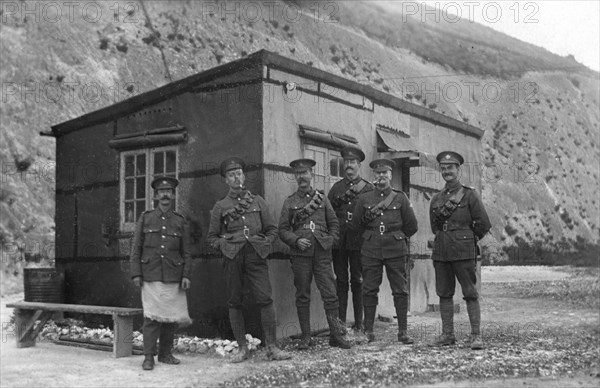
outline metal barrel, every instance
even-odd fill
[[[64,287],[64,272],[54,268],[24,268],[24,297],[25,301],[34,302],[59,303],[63,303],[65,298]]]

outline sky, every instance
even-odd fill
[[[563,56],[572,54],[577,61],[595,70],[600,72],[600,0],[585,0],[563,1],[554,0],[532,1],[517,1],[513,0],[497,1],[478,1],[464,0],[452,1],[430,0],[421,0],[417,1],[397,1],[385,2],[400,8],[407,7],[407,2],[419,7],[424,3],[431,7],[436,7],[440,12],[445,11],[462,19],[472,20],[516,38],[545,48],[553,53]]]

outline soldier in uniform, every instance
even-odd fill
[[[190,288],[192,267],[190,251],[190,237],[188,224],[184,217],[173,210],[173,201],[178,180],[171,177],[156,177],[151,184],[154,191],[154,197],[158,202],[158,208],[143,213],[136,224],[130,259],[131,274],[134,284],[141,288],[142,303],[144,312],[143,341],[145,358],[142,365],[144,370],[152,370],[154,366],[154,355],[157,354],[156,347],[157,339],[159,342],[158,361],[168,364],[179,364],[180,360],[174,357],[171,352],[176,328],[178,323],[183,325],[192,323],[188,313],[186,290]]]
[[[432,232],[436,235],[432,255],[435,270],[436,282],[436,292],[440,299],[440,308],[442,323],[442,334],[434,345],[447,346],[455,343],[453,323],[453,297],[455,289],[455,279],[459,280],[466,303],[471,327],[471,349],[483,349],[483,343],[480,336],[480,308],[476,283],[477,240],[482,238],[492,227],[480,197],[473,188],[462,185],[459,180],[460,168],[464,161],[460,154],[450,151],[445,151],[437,155],[442,177],[447,182],[443,190],[433,196],[430,206],[430,219]]]
[[[335,281],[332,266],[331,248],[338,237],[339,223],[334,211],[327,197],[321,192],[312,188],[311,184],[313,177],[312,169],[316,162],[310,159],[298,159],[290,163],[299,187],[297,191],[291,195],[284,201],[279,224],[279,235],[282,241],[290,247],[292,268],[296,290],[296,305],[302,336],[298,349],[307,349],[312,343],[311,339],[310,316],[311,284],[314,277],[324,303],[327,320],[330,330],[329,345],[348,349],[352,345],[344,338],[345,328],[339,317],[339,306],[335,286]]]
[[[257,304],[260,308],[261,318],[268,358],[272,360],[281,360],[290,359],[291,355],[278,348],[276,341],[276,319],[271,292],[271,287],[266,259],[271,250],[271,246],[277,235],[277,228],[267,206],[266,202],[261,196],[252,193],[244,187],[245,179],[244,171],[246,166],[241,158],[232,157],[223,161],[220,166],[221,174],[229,188],[228,194],[214,205],[211,215],[207,241],[213,248],[220,250],[225,258],[224,264],[228,293],[229,318],[235,338],[239,345],[239,352],[230,360],[235,363],[247,360],[249,352],[246,336],[246,328],[242,308],[244,284],[248,282]]]
[[[378,299],[378,294],[384,265],[391,289],[398,322],[398,341],[408,345],[414,342],[407,333],[408,290],[406,269],[408,253],[409,238],[417,232],[417,221],[411,204],[406,194],[391,187],[392,172],[395,162],[388,159],[379,159],[371,162],[370,166],[376,175],[375,186],[374,190],[360,196],[353,214],[351,228],[362,232],[361,260],[363,271],[363,293],[365,333],[370,343],[375,340],[373,329]]]
[[[341,321],[345,323],[347,312],[348,292],[351,284],[352,298],[354,309],[354,330],[363,331],[362,271],[360,250],[361,236],[348,228],[351,220],[358,196],[373,190],[373,185],[360,177],[359,173],[361,162],[366,158],[361,149],[353,147],[346,147],[341,152],[345,174],[344,178],[333,185],[328,193],[328,197],[334,209],[340,224],[340,238],[333,250],[333,264],[337,286],[337,294],[339,302],[339,314]],[[348,267],[350,271],[350,280],[348,274]]]

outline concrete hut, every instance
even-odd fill
[[[228,192],[219,174],[219,161],[230,155],[242,157],[250,164],[247,174],[247,186],[251,191],[264,196],[277,220],[284,200],[297,187],[287,165],[292,158],[309,157],[317,161],[315,186],[326,191],[342,176],[340,151],[345,145],[358,144],[368,156],[360,172],[367,180],[372,178],[367,162],[382,156],[397,161],[393,185],[409,194],[419,221],[419,232],[411,239],[410,310],[420,312],[437,304],[433,267],[426,241],[431,238],[428,211],[430,197],[445,184],[436,170],[435,154],[449,148],[463,154],[467,163],[463,182],[481,189],[480,160],[482,130],[434,111],[391,95],[267,51],[262,50],[242,59],[207,70],[52,127],[50,135],[56,137],[56,265],[65,271],[67,303],[141,307],[139,292],[131,283],[128,270],[128,255],[135,222],[142,212],[153,207],[151,181],[153,176],[163,174],[174,176],[181,180],[176,195],[176,209],[188,217],[192,226],[195,263],[191,289],[188,293],[190,315],[195,321],[189,332],[199,336],[223,335],[227,330],[226,292],[222,272],[222,258],[204,244],[211,207]],[[298,333],[291,266],[280,243],[274,250],[269,263],[273,293],[279,323],[278,337]],[[379,314],[393,316],[394,308],[389,286],[385,278],[380,294]],[[322,303],[314,300],[311,313],[315,328],[326,328]],[[258,322],[256,310],[249,299],[247,309],[250,322]],[[319,298],[314,286],[313,298]]]

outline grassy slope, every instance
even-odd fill
[[[221,15],[206,16],[198,2],[144,2],[149,21],[140,6],[126,21],[123,6],[116,22],[109,3],[103,4],[103,17],[94,24],[79,18],[53,23],[10,17],[0,27],[1,52],[0,65],[2,81],[18,88],[14,94],[3,94],[0,141],[3,175],[0,202],[2,214],[0,229],[2,242],[11,246],[2,253],[12,260],[3,261],[5,273],[15,271],[14,259],[26,252],[43,252],[43,242],[52,241],[54,208],[53,180],[54,140],[36,135],[52,125],[170,82],[198,72],[264,48],[422,104],[485,129],[483,157],[489,167],[483,195],[494,222],[494,238],[502,245],[515,244],[514,237],[548,244],[560,237],[597,241],[599,210],[594,194],[598,184],[598,104],[600,100],[598,76],[574,62],[473,23],[421,23],[417,17],[403,22],[400,15],[355,2],[339,2],[335,23],[323,23],[305,15],[293,24],[276,11],[275,19],[252,22],[244,18]],[[406,91],[406,82],[415,82],[423,89],[454,82],[477,82],[480,86],[453,103]],[[483,98],[483,85],[494,81],[503,88],[502,100],[493,103]],[[98,99],[92,94],[85,98],[83,85],[99,86],[104,94]],[[32,95],[23,95],[25,88],[38,88],[37,99]],[[16,165],[27,168],[22,175],[15,173]],[[21,242],[20,252],[13,246],[14,241]],[[532,94],[531,81],[539,86]],[[520,91],[517,99],[514,94],[515,87]]]

